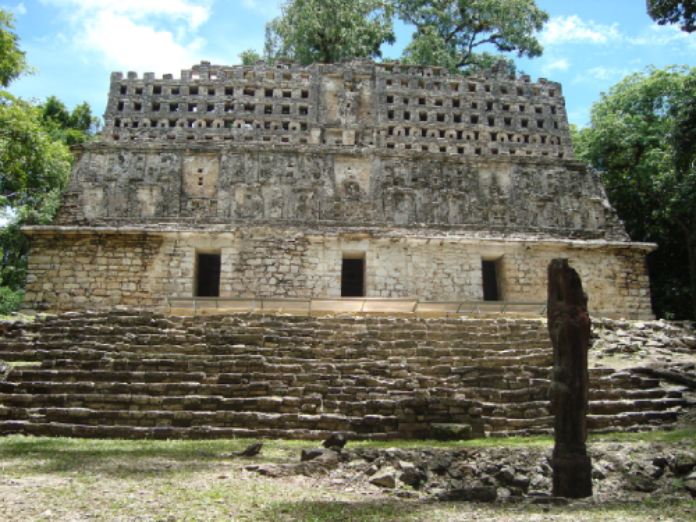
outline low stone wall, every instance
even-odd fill
[[[32,239],[25,307],[52,310],[108,308],[115,305],[158,306],[164,308],[167,298],[189,298],[193,296],[197,252],[217,252],[221,255],[220,297],[292,298],[341,297],[341,259],[346,255],[365,256],[365,296],[388,298],[416,297],[426,301],[483,300],[482,260],[497,260],[501,299],[507,301],[544,301],[546,297],[546,267],[552,258],[566,257],[581,276],[589,296],[589,310],[595,315],[636,318],[651,318],[649,286],[644,260],[646,245],[601,242],[531,241],[439,232],[397,230],[387,234],[368,230],[334,229],[307,231],[291,227],[228,227],[223,231],[152,231],[113,229],[109,231],[64,229],[30,231]]]

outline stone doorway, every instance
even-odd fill
[[[365,260],[364,255],[357,257],[344,255],[342,261],[341,284],[341,297],[365,297]]]
[[[220,293],[220,280],[221,258],[220,253],[197,253],[196,264],[195,297],[219,297]]]

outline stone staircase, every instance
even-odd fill
[[[157,438],[200,438],[254,436],[297,438],[321,438],[332,432],[343,432],[350,437],[379,439],[441,437],[443,426],[469,430],[469,436],[550,433],[553,421],[547,399],[552,353],[545,322],[531,319],[407,318],[369,316],[357,317],[313,317],[241,314],[222,316],[174,317],[148,311],[120,310],[101,313],[68,313],[40,318],[30,323],[14,322],[0,323],[0,361],[6,361],[6,371],[0,370],[0,434],[17,433],[89,437]],[[679,389],[662,389],[659,381],[628,371],[592,369],[589,424],[590,431],[647,429],[672,426],[685,402]]]

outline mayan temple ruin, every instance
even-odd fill
[[[0,379],[0,432],[85,436],[200,437],[251,435],[317,437],[336,431],[363,438],[424,437],[456,438],[497,434],[549,432],[552,425],[547,395],[552,354],[543,318],[549,260],[564,257],[580,273],[594,318],[652,319],[645,256],[655,245],[631,242],[603,190],[598,174],[574,159],[561,85],[495,73],[488,76],[452,76],[441,68],[355,61],[341,64],[220,66],[202,62],[178,77],[113,73],[102,135],[78,148],[72,176],[53,225],[24,227],[31,244],[24,308],[50,314],[31,323],[4,327],[0,359],[40,361],[39,368],[15,368]],[[672,424],[683,401],[679,392],[662,389],[655,379],[625,371],[593,368],[588,427],[596,431]]]
[[[574,159],[560,84],[503,77],[451,77],[442,69],[356,62],[343,65],[220,67],[203,62],[178,78],[113,74],[102,137],[81,150],[54,226],[27,228],[32,244],[26,305],[41,311],[107,308],[118,305],[167,307],[168,300],[201,296],[228,298],[334,298],[345,296],[416,299],[426,302],[474,301],[539,302],[545,301],[545,269],[551,257],[568,257],[586,283],[592,314],[638,318],[652,316],[644,257],[652,245],[631,243],[605,196],[597,175]]]

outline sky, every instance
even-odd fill
[[[281,0],[0,0],[0,7],[13,12],[20,43],[34,72],[15,81],[8,89],[15,95],[40,101],[53,94],[71,108],[84,101],[88,101],[96,115],[102,115],[106,104],[110,71],[170,73],[179,76],[179,71],[203,60],[225,65],[239,63],[239,53],[246,49],[262,50],[265,23],[280,13]],[[696,66],[696,33],[690,35],[673,26],[658,26],[645,13],[645,0],[537,0],[537,4],[549,13],[551,19],[537,36],[545,48],[543,56],[535,59],[515,59],[518,69],[535,79],[542,77],[562,83],[570,122],[580,126],[588,125],[591,106],[604,92],[628,74],[645,70],[650,66],[661,68],[672,64]],[[411,37],[413,28],[397,21],[395,45],[383,46],[383,56],[397,59]]]

